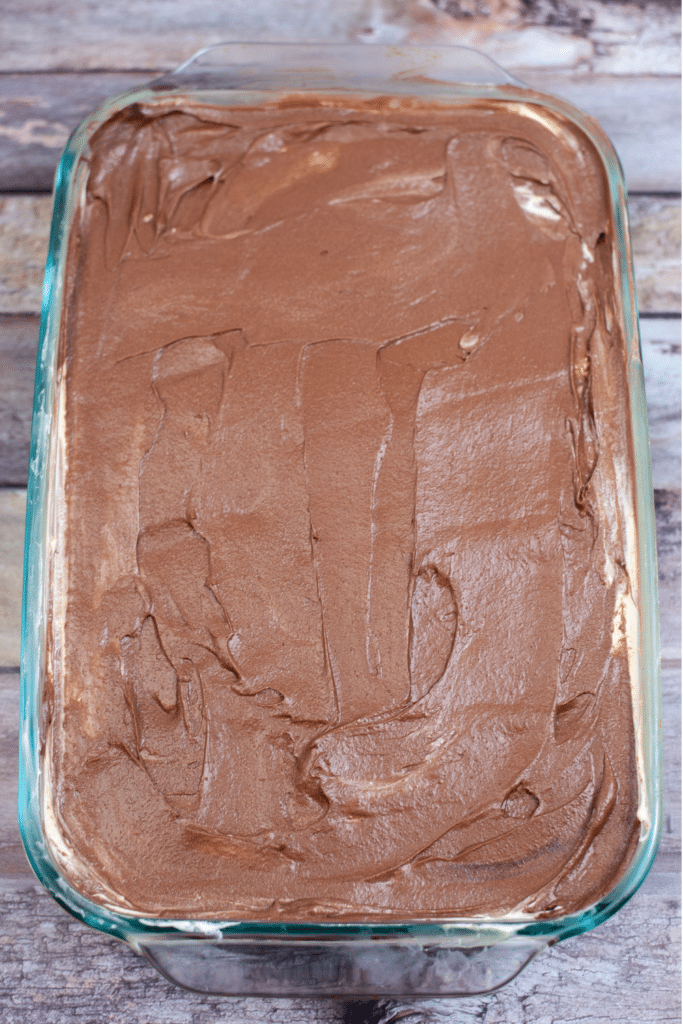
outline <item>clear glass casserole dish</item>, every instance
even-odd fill
[[[531,94],[481,55],[459,48],[436,48],[228,44],[204,51],[167,77],[105,103],[77,129],[67,146],[57,172],[55,204],[45,282],[35,397],[28,496],[22,639],[22,708],[19,803],[21,827],[28,858],[40,881],[65,909],[92,927],[125,940],[171,980],[192,990],[232,995],[377,995],[456,996],[487,992],[507,982],[545,946],[595,927],[619,909],[641,884],[655,856],[660,826],[659,648],[653,506],[646,408],[627,220],[625,186],[616,155],[598,125],[562,101]],[[631,671],[638,786],[639,838],[627,870],[609,893],[581,911],[552,917],[515,912],[492,916],[346,921],[207,919],[135,914],[87,898],[64,876],[47,775],[50,767],[42,713],[47,661],[55,656],[49,645],[59,530],[59,498],[64,486],[62,360],[60,340],[65,312],[65,270],[72,225],[84,195],[88,171],[83,159],[93,133],[116,113],[133,104],[167,103],[187,97],[194,103],[220,108],[259,105],[285,93],[407,97],[454,106],[482,98],[511,104],[532,103],[542,119],[543,110],[567,119],[584,133],[602,159],[608,181],[614,228],[613,270],[628,383],[631,443],[635,467],[635,513],[628,559],[633,601]]]

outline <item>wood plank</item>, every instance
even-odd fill
[[[584,1024],[658,1024],[680,1022],[680,889],[673,888],[665,898],[649,892],[644,886],[617,915],[593,931],[564,942],[542,954],[511,983],[492,996],[449,1005],[433,999],[419,1004],[394,1000],[377,1019],[377,1024],[399,1021],[410,1009],[425,1016],[408,1019],[412,1022],[465,1021],[480,1024]]]
[[[646,378],[657,517],[660,588],[660,609],[663,658],[680,659],[680,551],[681,547],[680,474],[680,320],[644,319],[642,323],[643,354]],[[38,333],[38,319],[34,317],[7,317],[0,317],[0,484],[22,486],[26,483],[29,449],[33,370]],[[23,490],[0,489],[0,665],[18,665],[19,647],[21,572],[24,519]]]
[[[23,544],[25,520],[26,496],[25,490],[4,488],[0,490],[0,668],[8,666],[18,666],[20,655],[21,601],[23,569]]]
[[[676,668],[664,668],[662,672],[663,742],[664,764],[663,789],[663,825],[659,849],[660,865],[665,867],[669,855],[679,858],[677,869],[680,873],[681,837],[682,819],[681,812],[681,671],[680,666]],[[679,572],[678,588],[680,594],[680,573]],[[680,607],[678,618],[680,630]]]
[[[681,94],[679,77],[597,76],[578,77],[549,72],[521,72],[524,82],[542,92],[561,97],[598,120],[612,142],[621,161],[630,192],[679,192],[681,188]]]
[[[599,0],[563,4],[534,2],[529,3],[524,0],[435,0],[435,6],[451,17],[434,25],[426,18],[409,28],[410,38],[458,42],[480,49],[509,69],[579,68],[589,74],[677,74],[679,66],[679,14],[676,5],[667,3],[646,3],[641,7],[628,3]],[[402,14],[401,23],[417,22],[416,13],[428,5],[416,3]]]
[[[680,200],[637,195],[629,200],[629,211],[638,300],[640,309],[651,313],[676,311],[680,310],[681,296],[681,262],[680,257],[681,235],[681,213]]]
[[[29,873],[15,824],[17,673],[0,670],[0,1016],[8,1024],[93,1024],[108,1020],[120,1024],[250,1024],[267,1019],[280,1024],[387,1024],[394,1022],[478,1021],[487,1024],[634,1024],[679,1021],[680,836],[680,472],[675,440],[680,322],[643,321],[643,336],[656,492],[664,673],[665,821],[660,855],[644,886],[618,915],[599,929],[549,950],[499,994],[481,999],[392,1003],[303,1000],[224,1000],[175,990],[123,945],[79,925],[53,904]],[[223,0],[107,0],[72,0],[60,5],[51,0],[3,0],[2,68],[38,75],[1,76],[10,96],[0,100],[0,189],[47,190],[63,138],[83,109],[103,96],[174,66],[202,45],[224,38],[361,38],[392,43],[404,41],[461,42],[482,48],[538,89],[564,96],[601,120],[622,158],[630,191],[679,191],[678,66],[680,47],[677,0],[635,3],[567,0],[437,0],[452,13],[440,16],[429,0],[349,0],[334,6],[315,0],[262,0],[226,5]],[[12,465],[6,482],[24,484],[32,370],[47,224],[47,207],[32,207],[5,221],[0,207],[0,281],[7,270],[11,308],[30,315],[0,318],[0,437],[0,469]],[[642,310],[672,313],[681,309],[660,304],[679,294],[667,263],[676,229],[665,206],[643,212],[646,227],[637,261]],[[0,491],[0,546],[0,595],[10,598],[11,624],[0,608],[0,642],[10,639],[13,660],[18,654],[18,563],[24,514],[11,506],[24,496],[17,489]],[[30,222],[44,220],[42,243]],[[49,83],[44,71],[65,69]],[[5,292],[0,282],[0,312],[5,309]]]
[[[155,0],[111,0],[106,5],[77,0],[57,6],[50,0],[4,0],[3,17],[6,30],[0,43],[0,63],[6,70],[171,69],[202,47],[225,40],[284,40],[414,42],[459,44],[481,49],[509,69],[530,68],[580,69],[592,74],[677,74],[680,51],[678,10],[664,2],[643,4],[582,0],[581,5],[465,0],[440,0],[439,6],[426,0],[345,0],[344,4],[330,5],[311,0],[285,5],[276,0],[259,0],[226,6],[223,0]]]
[[[681,485],[681,319],[647,318],[640,320],[641,341],[645,376],[654,489],[677,490]]]
[[[410,1021],[453,1020],[487,1021],[491,1024],[574,1022],[573,1009],[580,1004],[582,1021],[650,1024],[676,1020],[678,945],[676,941],[680,900],[680,816],[668,822],[679,831],[658,856],[643,887],[617,915],[595,931],[563,943],[544,954],[508,986],[493,996],[469,999],[466,1003],[401,1001],[350,1003],[316,1000],[225,1000],[186,993],[168,984],[128,948],[71,920],[36,884],[23,854],[16,822],[16,766],[18,699],[18,673],[0,675],[0,887],[5,893],[0,905],[0,1001],[5,1024],[47,1024],[65,1021],[91,1021],[92,1006],[98,1006],[98,1020],[134,1024],[184,1024],[188,1021],[222,1021],[243,1024],[267,1019],[288,1024],[303,1022],[397,1021],[400,1014],[411,1013]],[[665,798],[680,806],[680,773],[671,767],[678,755],[674,737],[665,736],[667,778],[672,781]],[[665,721],[676,714],[669,697],[677,692],[674,672],[668,672],[672,685],[665,684]],[[611,1016],[600,1015],[606,1004]]]
[[[43,278],[47,251],[52,205],[51,196],[8,196],[0,198],[0,313],[39,313],[41,308]]]
[[[551,72],[524,72],[524,80],[536,90],[565,98],[597,119],[611,138],[623,164],[630,191],[675,192],[680,190],[681,137],[680,128],[680,81],[678,77],[600,77],[578,78]],[[91,72],[52,74],[6,74],[1,77],[2,91],[0,98],[0,191],[51,191],[57,160],[70,133],[101,101],[149,81],[151,75]]]
[[[34,379],[39,326],[39,318],[33,315],[25,316],[0,316],[0,486],[25,486],[27,481]]]
[[[25,507],[25,490],[10,488],[0,488],[0,666],[18,666],[20,654],[20,617]],[[668,663],[677,663],[681,657],[681,580],[680,569],[681,547],[681,491],[657,489],[655,495],[657,534],[662,656]]]
[[[660,624],[662,657],[668,663],[675,664],[681,657],[681,491],[655,490],[655,512],[656,518],[660,616]]]
[[[3,1024],[61,1024],[67,1022],[130,1024],[210,1024],[261,1024],[265,1019],[276,1024],[378,1024],[402,1021],[411,1024],[464,1021],[481,1024],[576,1024],[659,1024],[680,1021],[679,950],[680,946],[679,893],[673,886],[663,893],[642,888],[616,916],[592,932],[563,942],[540,955],[518,978],[492,996],[456,1001],[438,1000],[349,1003],[341,1000],[225,999],[195,995],[173,987],[126,946],[73,921],[40,890],[38,886],[9,887],[0,906],[2,936],[0,952],[3,980],[0,989]]]
[[[641,331],[648,409],[654,488],[674,491],[681,488],[680,430],[681,418],[681,320],[650,317],[641,319]],[[0,486],[25,486],[27,482],[34,372],[39,323],[37,315],[0,315]]]
[[[27,880],[32,877],[22,844],[17,821],[18,728],[19,714],[19,673],[16,669],[9,672],[0,672],[0,891],[6,878]],[[0,965],[2,962],[2,947],[0,939]]]
[[[104,100],[148,81],[151,76],[142,74],[85,74],[32,75],[8,74],[0,75],[0,191],[48,192],[52,190],[54,174],[62,150],[72,130]]]
[[[0,197],[0,313],[36,313],[40,311],[44,263],[46,258],[52,202],[50,196],[14,195]],[[680,265],[680,231],[681,201],[677,198],[654,196],[639,196],[631,200],[630,211],[636,281],[640,310],[646,313],[681,313]]]
[[[642,313],[650,314],[663,313],[681,313],[680,259],[681,231],[681,199],[677,198],[639,196],[629,199],[629,214],[632,242],[635,279],[639,308]]]

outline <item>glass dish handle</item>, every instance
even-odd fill
[[[287,90],[305,89],[374,90],[386,93],[394,84],[396,93],[424,94],[460,86],[482,87],[523,86],[520,82],[484,54],[464,46],[426,46],[366,44],[373,52],[372,67],[366,59],[366,47],[353,43],[250,43],[231,42],[215,44],[199,51],[173,71],[156,80],[150,87],[156,91],[183,88],[199,90],[232,89],[248,91],[273,88]]]

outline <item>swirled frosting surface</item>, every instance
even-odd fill
[[[624,361],[613,279],[611,215],[601,161],[579,130],[529,100],[510,103],[477,100],[447,109],[406,100],[290,97],[267,107],[225,109],[169,101],[129,107],[102,125],[91,140],[87,186],[70,238],[62,365],[64,487],[60,497],[53,627],[45,715],[55,855],[74,884],[97,902],[160,916],[316,919],[567,913],[608,892],[629,861],[639,828],[629,659],[631,476]]]

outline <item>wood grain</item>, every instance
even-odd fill
[[[654,470],[663,658],[664,826],[659,855],[645,885],[615,917],[597,930],[551,948],[497,995],[460,1001],[405,1002],[226,999],[196,996],[170,986],[125,946],[77,923],[51,901],[31,876],[16,825],[16,771],[20,574],[33,369],[50,200],[30,193],[49,191],[62,144],[73,126],[101,100],[173,68],[202,46],[229,38],[457,43],[478,47],[538,90],[563,96],[598,119],[617,146],[631,194],[680,192],[679,10],[677,0],[433,0],[348,0],[336,6],[322,0],[226,2],[221,0],[68,0],[4,0],[0,67],[0,191],[27,193],[0,197],[0,918],[0,1019],[7,1024],[250,1024],[267,1020],[279,1024],[420,1024],[427,1021],[475,1024],[662,1024],[681,1020],[679,973],[681,811],[680,786],[680,319],[644,318],[641,323]],[[632,196],[631,206],[640,304],[644,313],[681,313],[676,259],[681,206],[668,195]]]
[[[662,866],[668,864],[667,857],[679,858],[675,869],[680,871],[681,840],[681,674],[680,661],[677,668],[663,668],[662,675],[663,736],[664,768],[663,795],[664,808],[662,833],[659,850],[660,862]],[[678,588],[680,593],[680,574],[679,572]]]
[[[277,40],[411,42],[459,44],[478,48],[509,68],[545,68],[579,70],[593,74],[678,74],[680,17],[675,6],[662,3],[630,3],[571,0],[564,3],[493,0],[486,2],[440,2],[441,10],[427,0],[347,0],[341,5],[308,0],[287,4],[264,0],[227,4],[222,0],[154,0],[110,0],[107,4],[78,0],[56,6],[51,0],[3,0],[3,18],[6,30],[0,44],[0,65],[7,70],[108,70],[172,69],[201,47],[225,40]]]
[[[677,490],[681,485],[681,319],[648,318],[641,318],[640,327],[645,376],[654,489]]]
[[[524,81],[539,91],[564,98],[597,119],[613,142],[623,165],[628,186],[631,191],[677,192],[680,188],[680,82],[678,77],[600,76],[578,78],[551,71],[523,73]],[[102,101],[150,81],[151,74],[93,72],[50,74],[6,74],[1,76],[0,115],[0,191],[51,191],[57,161],[70,132]]]
[[[631,197],[629,204],[634,265],[640,310],[652,313],[680,310],[681,294],[681,269],[680,256],[681,234],[680,201],[649,196]]]
[[[108,73],[68,74],[5,74],[0,77],[0,191],[47,192],[52,190],[54,174],[62,150],[72,130],[104,100],[148,81],[153,76],[142,74]]]
[[[521,976],[494,996],[466,1000],[353,1004],[315,1000],[231,1000],[193,995],[170,986],[124,945],[80,925],[52,902],[34,880],[24,856],[16,823],[16,774],[18,679],[17,672],[0,675],[0,837],[0,946],[0,1007],[4,1024],[44,1024],[79,1021],[89,1024],[112,1021],[129,1024],[181,1024],[219,1020],[231,1024],[267,1019],[284,1024],[396,1020],[409,1011],[411,1024],[424,1020],[488,1022],[494,1024],[546,1024],[575,1021],[574,1008],[581,1005],[581,1020],[602,1024],[651,1024],[677,1020],[678,913],[680,900],[680,730],[664,731],[668,786],[665,791],[665,830],[661,850],[643,887],[615,917],[592,932],[563,943],[540,956]],[[677,669],[664,672],[665,722],[678,719]]]
[[[18,666],[20,654],[20,616],[25,508],[25,490],[16,488],[0,488],[0,667]],[[662,649],[662,656],[667,664],[678,664],[681,657],[680,623],[681,619],[681,491],[657,489],[655,493]]]
[[[51,196],[15,195],[0,197],[0,313],[39,313],[41,304],[44,264],[46,259],[52,204]],[[681,202],[679,198],[655,196],[642,196],[631,199],[630,214],[634,251],[634,264],[640,311],[647,313],[681,313],[680,265],[680,232]]]
[[[641,5],[601,0],[508,0],[436,0],[436,6],[450,17],[450,21],[423,28],[421,35],[435,37],[469,40],[466,44],[482,50],[508,68],[563,67],[579,68],[589,74],[676,74],[678,70],[678,35],[679,13],[675,3],[645,3]],[[400,8],[406,6],[399,3],[391,6]],[[419,33],[412,29],[413,37]]]
[[[35,355],[38,337],[38,318],[34,316],[0,316],[0,489],[0,526],[0,665],[19,665],[19,611],[24,519],[23,491],[15,489],[25,486],[27,478]],[[664,658],[680,658],[680,375],[681,369],[680,320],[643,319],[641,326],[653,465],[653,480],[656,488],[660,583],[660,609]]]
[[[599,76],[577,77],[548,72],[542,73],[528,71],[520,74],[525,83],[542,92],[561,97],[596,119],[601,125],[614,145],[623,167],[628,188],[632,192],[680,192],[681,182],[680,81],[678,77],[670,78],[647,76]]]
[[[39,313],[41,308],[42,288],[51,218],[52,200],[49,196],[9,196],[0,198],[0,313]]]
[[[643,887],[615,917],[590,933],[568,940],[541,954],[519,977],[493,996],[456,1000],[353,1004],[339,1000],[225,999],[195,995],[173,987],[127,947],[70,920],[36,885],[8,887],[1,908],[3,977],[0,989],[0,1007],[4,1024],[61,1024],[65,1022],[132,1024],[254,1024],[266,1021],[276,1024],[372,1024],[438,1022],[453,1024],[594,1024],[658,1024],[681,1021],[679,992],[680,902],[678,889],[652,874]]]
[[[0,486],[25,486],[27,481],[34,379],[39,326],[39,318],[33,315],[23,316],[0,315]]]
[[[681,489],[680,441],[681,437],[681,318],[646,317],[641,320],[641,333],[647,394],[654,488],[666,490]],[[34,373],[39,324],[37,315],[0,315],[0,486],[26,486],[27,479]]]
[[[18,489],[2,488],[0,492],[0,668],[8,666],[18,666],[20,654],[21,602],[23,567],[23,547],[26,501],[26,491]]]
[[[661,638],[663,659],[668,663],[675,664],[681,657],[681,490],[673,491],[655,490],[655,509],[657,529],[657,540]]]
[[[680,466],[681,408],[679,380],[681,373],[681,319],[645,318],[640,321],[647,394],[654,488],[673,491],[681,486]],[[36,316],[0,315],[0,486],[25,486],[27,481],[34,371],[39,322]]]

